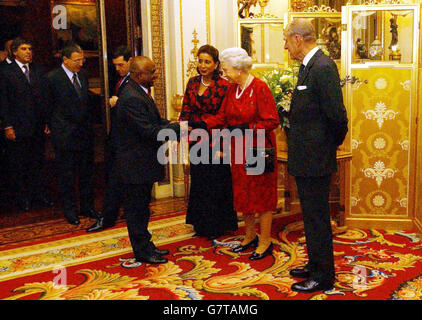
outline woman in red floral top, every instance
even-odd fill
[[[230,82],[226,95],[221,107],[216,116],[203,119],[203,122],[190,122],[189,125],[193,128],[219,128],[242,129],[243,133],[247,129],[265,129],[266,136],[265,143],[266,148],[273,147],[276,155],[276,140],[273,130],[278,127],[279,121],[274,99],[269,88],[263,81],[250,75],[249,71],[252,65],[252,60],[243,48],[231,48],[223,51],[221,55],[222,70]],[[246,229],[246,234],[242,243],[233,249],[234,252],[241,252],[253,247],[257,248],[250,257],[251,260],[258,260],[272,254],[273,245],[271,239],[272,214],[276,210],[277,200],[277,170],[276,159],[274,159],[274,172],[265,172],[259,175],[249,175],[245,168],[245,149],[256,145],[255,141],[244,134],[242,145],[237,143],[232,138],[231,151],[231,164],[234,198],[234,210],[243,213]],[[259,215],[261,230],[260,238],[257,236],[255,226],[255,214]],[[240,163],[234,157],[242,156]]]
[[[191,184],[188,207],[185,223],[193,225],[197,236],[207,236],[210,240],[218,237],[228,230],[237,230],[237,215],[233,208],[233,196],[230,164],[212,164],[212,157],[219,156],[210,152],[209,163],[190,164]],[[217,49],[209,45],[205,45],[198,49],[198,75],[190,79],[187,85],[180,117],[180,121],[204,121],[209,117],[217,114],[227,90],[228,82],[219,76],[220,70],[219,53]],[[202,144],[210,144],[208,138],[195,142],[191,142],[190,146]]]

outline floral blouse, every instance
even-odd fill
[[[214,76],[210,84],[206,89],[201,96],[198,93],[201,82],[201,76],[199,75],[191,78],[187,85],[182,105],[182,109],[179,120],[184,121],[205,121],[208,117],[216,114],[220,108],[228,87],[228,81],[227,81],[219,76]]]

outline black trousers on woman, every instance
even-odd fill
[[[230,230],[234,231],[238,229],[237,215],[233,208],[233,198],[232,181],[230,165],[226,164],[190,164],[191,181],[191,186],[187,213],[186,218],[186,223],[193,225],[195,231],[198,235],[205,236],[221,235],[226,231]]]

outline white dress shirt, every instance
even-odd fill
[[[309,51],[308,53],[303,60],[302,64],[306,67],[306,66],[309,62],[311,59],[319,49],[319,48],[317,45],[316,47]]]

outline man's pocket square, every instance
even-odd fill
[[[307,86],[297,86],[297,89],[301,91],[302,90],[308,89],[307,88]]]

